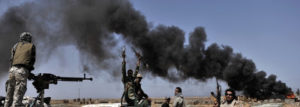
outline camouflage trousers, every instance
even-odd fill
[[[9,77],[6,84],[6,91],[7,95],[6,96],[5,103],[4,107],[23,107],[24,105],[22,103],[23,97],[27,89],[27,80],[29,73],[28,69],[24,68],[25,67],[16,66],[12,66],[10,70],[9,71]]]

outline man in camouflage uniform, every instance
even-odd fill
[[[135,93],[137,93],[137,97],[141,98],[145,98],[148,99],[148,95],[145,93],[144,92],[142,88],[141,87],[141,83],[140,83],[142,79],[143,78],[141,74],[137,74],[136,78],[134,82]]]
[[[10,62],[11,67],[9,71],[9,78],[7,81],[6,87],[7,95],[5,101],[5,107],[20,107],[24,106],[22,102],[23,97],[27,89],[27,79],[30,73],[34,68],[33,66],[35,62],[35,54],[36,56],[35,50],[35,46],[32,42],[32,38],[30,33],[29,32],[25,32],[20,35],[20,37],[19,42],[15,44],[11,51],[11,55]]]
[[[135,97],[135,93],[133,85],[134,80],[136,77],[139,71],[140,62],[141,58],[139,54],[137,55],[138,59],[136,69],[134,75],[133,72],[130,68],[127,72],[127,76],[126,73],[126,63],[125,59],[126,57],[125,50],[123,50],[122,56],[123,60],[122,65],[122,80],[124,87],[124,92],[122,96],[122,100],[124,96],[125,98],[126,103],[127,101],[128,106],[133,106],[134,104]]]
[[[151,104],[149,98],[148,100],[148,95],[145,93],[144,92],[141,87],[141,84],[140,83],[142,79],[142,75],[141,74],[137,74],[136,78],[133,85],[134,87],[134,89],[136,97],[135,103],[135,107],[147,107]]]

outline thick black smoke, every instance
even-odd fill
[[[151,27],[140,12],[134,9],[130,3],[126,0],[53,0],[49,1],[40,1],[25,3],[19,6],[9,8],[0,19],[0,46],[1,52],[0,67],[1,75],[7,72],[8,67],[9,49],[16,41],[20,33],[24,31],[29,31],[33,34],[38,49],[40,49],[40,56],[46,56],[53,53],[53,50],[59,47],[67,45],[74,45],[80,51],[80,55],[91,64],[88,66],[103,69],[117,68],[112,65],[105,63],[119,55],[111,51],[118,41],[114,39],[115,34],[120,34],[125,40],[127,44],[130,44],[141,51],[144,59],[144,63],[148,64],[152,75],[161,77],[169,80],[173,82],[182,81],[189,78],[193,78],[201,81],[205,81],[209,78],[215,77],[226,81],[230,87],[238,90],[242,90],[246,96],[255,97],[260,99],[284,97],[290,89],[282,81],[277,81],[275,75],[271,75],[267,78],[265,72],[261,71],[257,71],[255,64],[251,60],[244,58],[241,54],[233,53],[233,49],[228,46],[221,46],[215,43],[206,47],[205,44],[207,36],[203,27],[196,27],[195,30],[189,34],[189,41],[188,45],[184,46],[185,32],[175,26],[168,26],[160,25],[156,27]],[[174,75],[169,69],[174,67],[180,72]]]

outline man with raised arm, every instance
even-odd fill
[[[137,76],[139,72],[140,62],[141,58],[140,54],[136,54],[138,58],[137,65],[134,73],[133,74],[133,70],[129,69],[127,72],[127,76],[126,73],[126,62],[125,57],[126,59],[125,48],[122,53],[122,59],[123,57],[122,66],[122,80],[124,87],[124,92],[122,96],[122,100],[124,96],[125,97],[125,101],[126,101],[128,106],[134,106],[134,100],[136,100],[136,94],[134,89],[135,89],[133,85],[134,83],[134,81]]]

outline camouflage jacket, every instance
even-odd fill
[[[137,65],[134,73],[132,77],[130,79],[130,77],[126,75],[126,63],[124,60],[122,63],[122,81],[125,88],[127,86],[125,85],[129,82],[132,82],[132,84],[135,78],[139,72],[139,66]]]

